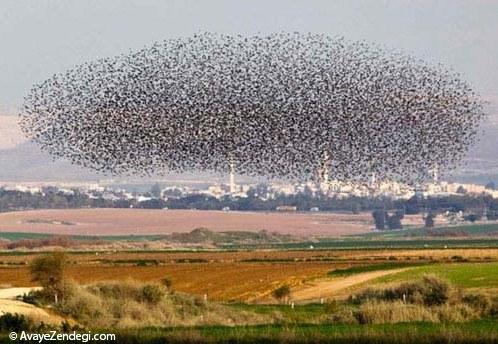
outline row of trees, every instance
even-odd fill
[[[75,190],[73,194],[69,194],[60,192],[34,193],[17,191],[15,190],[5,190],[0,188],[0,212],[7,211],[27,209],[50,209],[71,208],[75,208],[94,207],[92,208],[106,207],[113,208],[119,203],[101,198],[91,198],[87,195]]]
[[[498,199],[494,199],[488,195],[472,195],[468,194],[439,197],[413,197],[407,200],[396,200],[386,197],[362,197],[352,196],[344,198],[330,197],[320,194],[316,195],[305,192],[292,195],[278,194],[272,198],[264,199],[256,189],[250,190],[247,198],[226,196],[219,199],[208,195],[194,194],[183,196],[171,197],[166,200],[159,198],[154,198],[140,202],[135,199],[125,199],[109,200],[101,197],[92,198],[75,190],[73,195],[60,192],[46,193],[42,194],[7,190],[0,189],[0,211],[7,211],[29,209],[70,208],[140,208],[161,209],[165,208],[178,209],[221,210],[225,208],[242,211],[274,211],[279,205],[295,206],[298,211],[308,211],[313,208],[317,208],[321,211],[345,211],[356,213],[363,211],[377,211],[375,217],[387,227],[397,227],[402,214],[418,214],[439,213],[448,211],[456,213],[461,212],[470,213],[475,221],[485,216],[490,220],[498,219]],[[381,211],[392,209],[387,215]]]
[[[385,229],[393,230],[402,228],[401,220],[403,219],[404,215],[404,211],[397,210],[392,213],[382,210],[374,210],[372,213],[376,229],[381,230],[387,230]]]
[[[445,213],[450,219],[458,217],[460,220],[467,221],[472,223],[481,219],[490,220],[498,220],[498,213],[495,200],[486,196],[466,198],[453,203],[451,197],[432,199],[422,199],[412,198],[403,203],[401,207],[391,211],[385,211],[386,208],[373,210],[372,213],[376,229],[381,230],[390,230],[401,229],[402,225],[401,221],[405,214],[423,214],[425,228],[434,228],[436,216],[441,213]]]
[[[375,210],[371,213],[374,220],[375,228],[379,230],[390,230],[403,229],[401,221],[404,217],[405,213],[400,209],[390,212],[383,210]],[[429,211],[429,212],[423,216],[424,222],[426,228],[430,228],[434,227],[435,223],[435,218],[437,213],[433,211]]]

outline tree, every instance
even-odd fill
[[[161,189],[158,183],[154,183],[151,188],[150,193],[154,198],[161,198]]]
[[[374,210],[372,213],[373,218],[375,223],[375,228],[379,230],[384,230],[385,228],[386,217],[387,213],[383,210]]]
[[[35,258],[30,265],[30,270],[33,282],[37,282],[42,286],[45,293],[49,296],[54,298],[56,304],[63,295],[64,274],[66,265],[66,255],[62,252],[55,252]]]
[[[392,230],[398,229],[402,229],[401,219],[402,220],[404,216],[404,215],[403,211],[399,210],[397,210],[393,213],[395,214],[389,215],[387,217],[387,224],[389,229]]]
[[[285,284],[276,289],[272,292],[272,296],[278,300],[279,301],[280,301],[289,297],[291,292],[290,289],[289,285]]]
[[[430,211],[424,218],[424,224],[425,228],[433,228],[434,226],[434,220],[436,216],[436,215],[434,212]]]
[[[478,216],[475,214],[469,214],[465,216],[464,217],[465,220],[470,222],[473,223],[478,220]]]
[[[495,211],[491,210],[486,212],[486,216],[487,220],[494,221],[494,220],[498,220],[498,211]]]
[[[355,202],[353,202],[351,208],[352,213],[355,214],[359,214],[361,211],[361,205],[359,203]]]
[[[138,203],[136,208],[153,209],[163,209],[166,205],[167,204],[164,200],[160,199],[149,199],[151,200],[146,200]]]
[[[418,196],[413,196],[405,202],[405,210],[406,214],[418,214],[420,211],[420,204],[419,206],[420,200]]]
[[[247,197],[248,198],[252,199],[253,198],[257,198],[258,196],[257,191],[254,187],[250,187],[247,191],[246,193]]]
[[[491,190],[495,190],[496,186],[494,182],[493,181],[489,181],[485,186],[485,188]]]

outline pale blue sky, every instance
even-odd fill
[[[498,104],[498,1],[457,0],[435,1],[391,1],[379,0],[357,1],[284,1],[256,0],[246,1],[224,0],[199,1],[107,0],[56,1],[40,0],[0,0],[0,107],[17,107],[32,84],[87,60],[114,55],[147,45],[155,41],[204,31],[247,34],[288,31],[314,32],[342,36],[351,39],[362,39],[405,51],[425,59],[446,64],[462,74],[485,97]]]
[[[400,49],[426,60],[443,63],[463,75],[484,98],[490,101],[489,111],[496,125],[498,122],[498,0],[443,0],[439,1],[375,0],[314,1],[310,0],[250,0],[246,1],[226,0],[162,0],[0,0],[0,178],[52,178],[61,171],[71,170],[77,179],[82,179],[80,168],[72,168],[67,164],[54,165],[46,155],[41,155],[36,147],[20,145],[25,140],[17,125],[17,119],[4,114],[14,114],[31,85],[83,62],[101,57],[112,56],[149,45],[155,41],[206,31],[235,34],[262,34],[281,31],[294,31],[320,33],[377,43],[389,48]],[[498,133],[496,126],[490,126],[480,145],[475,147],[470,155],[496,162],[498,158],[496,148]]]

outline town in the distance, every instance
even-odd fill
[[[276,182],[236,183],[232,175],[227,182],[200,182],[193,180],[178,181],[156,180],[145,182],[141,179],[106,179],[94,182],[0,182],[0,211],[39,209],[90,208],[181,209],[232,211],[302,212],[372,212],[376,229],[402,229],[401,220],[405,214],[421,214],[427,228],[435,226],[435,222],[446,225],[480,221],[493,221],[498,219],[498,189],[492,180],[484,185],[476,184],[440,181],[435,172],[431,180],[415,187],[396,182],[378,182],[374,177],[368,185],[357,185],[326,178],[319,182],[297,183]]]

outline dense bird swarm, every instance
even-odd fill
[[[227,172],[233,165],[237,173],[301,180],[313,178],[326,168],[335,179],[366,182],[373,173],[379,178],[412,181],[423,179],[436,165],[441,169],[454,167],[474,140],[483,115],[481,102],[471,88],[455,74],[439,66],[432,66],[403,54],[389,51],[361,42],[352,42],[322,35],[282,34],[248,37],[204,34],[161,42],[136,52],[86,63],[35,86],[26,98],[21,124],[25,134],[54,156],[67,158],[75,164],[114,174],[158,174],[170,172],[197,171]]]

